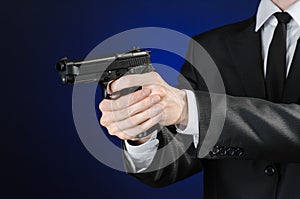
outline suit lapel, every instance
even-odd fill
[[[256,97],[266,99],[265,85],[263,73],[263,65],[261,51],[261,39],[260,32],[255,32],[255,16],[243,24],[244,28],[242,28],[237,34],[239,35],[233,35],[228,38],[228,43],[227,44],[231,53],[233,62],[240,77],[245,91],[247,96],[252,97]]]
[[[287,77],[284,93],[283,98],[283,102],[286,103],[295,103],[299,101],[300,95],[300,84],[299,80],[300,74],[300,39],[298,39],[297,47],[296,48],[292,63],[291,68],[289,72],[288,79]]]

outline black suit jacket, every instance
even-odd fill
[[[204,169],[204,199],[267,199],[271,198],[286,199],[300,199],[300,108],[299,104],[300,96],[300,46],[298,45],[287,81],[282,104],[278,104],[267,101],[263,71],[263,61],[261,55],[261,41],[260,32],[255,33],[255,17],[248,20],[219,28],[194,37],[207,51],[218,66],[226,87],[227,111],[224,127],[216,145],[211,146],[203,140],[206,135],[211,113],[210,97],[218,97],[218,94],[208,95],[206,86],[202,78],[187,61],[182,68],[181,73],[187,78],[194,89],[198,105],[199,114],[200,136],[197,150],[191,145],[180,158],[168,166],[157,171],[132,175],[144,183],[154,187],[165,186],[187,177]],[[175,128],[171,126],[162,130],[157,136],[160,141],[159,148],[163,147],[173,139],[176,139],[171,150],[158,152],[149,168],[160,163],[166,156],[170,157],[185,150],[183,139],[193,139],[184,135],[178,138],[174,138]],[[204,143],[210,148],[210,152],[203,157],[200,156],[200,148]],[[198,54],[193,54],[193,46],[190,46],[188,55],[193,59],[201,59]],[[130,174],[130,165],[125,157],[125,163]],[[222,107],[217,107],[215,111]]]

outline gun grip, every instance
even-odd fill
[[[153,126],[149,129],[144,132],[141,133],[135,136],[135,138],[142,138],[147,136],[154,132],[156,129],[158,133],[161,129],[161,126],[158,124],[157,124]]]

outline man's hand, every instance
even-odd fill
[[[170,86],[162,79],[158,73],[154,72],[149,73],[132,75],[125,76],[115,81],[111,84],[109,89],[111,93],[127,88],[135,86],[143,86],[142,90],[123,96],[116,100],[109,100],[105,99],[99,104],[99,108],[102,113],[100,123],[107,128],[110,135],[116,136],[123,140],[136,140],[135,136],[147,130],[151,127],[158,123],[164,126],[176,124],[186,125],[188,120],[186,96],[186,92]],[[138,140],[138,144],[143,143],[149,139],[150,135]]]

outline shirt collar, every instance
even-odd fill
[[[300,28],[300,1],[298,1],[295,3],[287,9],[284,11],[287,12],[291,15],[293,19],[297,24]]]
[[[256,26],[255,31],[257,32],[272,15],[277,12],[282,12],[271,0],[261,0],[258,10],[256,18]],[[290,14],[299,27],[300,27],[300,1],[298,1],[292,5],[287,9],[284,12],[286,12]]]
[[[280,8],[279,8],[270,0],[261,0],[261,1],[258,8],[256,19],[256,24],[255,31],[257,32],[264,24],[273,14],[277,12],[281,12]],[[300,14],[300,13],[298,10],[299,14]],[[298,1],[297,3],[299,3]]]

